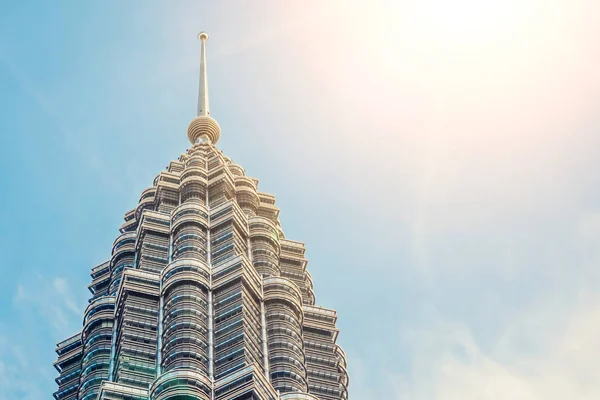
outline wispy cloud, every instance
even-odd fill
[[[28,400],[35,400],[47,397],[47,393],[43,393],[35,381],[32,382],[31,370],[32,366],[28,360],[24,351],[11,340],[4,336],[0,336],[0,400],[7,400],[17,399]]]
[[[520,267],[511,283],[486,284],[484,280],[478,280],[477,275],[489,270],[483,265],[453,270],[452,279],[460,280],[460,292],[447,291],[448,275],[442,257],[434,255],[428,274],[432,279],[429,291],[445,291],[439,298],[415,302],[413,311],[420,316],[418,321],[399,319],[394,340],[388,342],[386,349],[390,356],[377,354],[381,347],[365,345],[369,354],[358,347],[347,350],[350,360],[351,396],[368,399],[387,398],[407,400],[485,400],[514,399],[531,400],[600,399],[600,384],[596,378],[600,373],[597,360],[600,355],[600,342],[596,339],[600,334],[600,294],[596,291],[600,276],[597,270],[600,260],[600,216],[594,211],[582,214],[560,233],[562,253],[545,244],[533,259],[517,252],[514,256]],[[493,267],[499,270],[510,264],[506,259]],[[518,293],[519,287],[526,287],[528,294]],[[475,288],[477,281],[486,287]],[[556,259],[550,259],[550,254],[557,254]],[[511,248],[517,251],[516,242]],[[456,301],[451,297],[462,297]]]
[[[50,364],[39,365],[41,354],[52,357],[52,347],[40,347],[40,343],[48,343],[40,340],[40,334],[50,339],[50,343],[64,338],[80,329],[83,310],[78,304],[84,304],[84,299],[78,299],[66,278],[58,277],[48,278],[39,273],[30,276],[25,280],[16,284],[12,298],[12,306],[20,318],[9,326],[0,324],[0,400],[24,399],[29,400],[44,398],[49,394],[43,383],[51,381],[55,376]]]
[[[600,385],[596,378],[600,372],[597,360],[600,348],[597,338],[600,333],[600,295],[583,295],[570,307],[555,308],[553,304],[542,305],[526,310],[512,320],[498,341],[491,346],[483,346],[476,339],[471,328],[461,323],[443,321],[440,317],[432,315],[433,323],[429,329],[402,330],[399,341],[412,350],[410,374],[390,374],[386,384],[387,396],[394,394],[394,398],[406,400],[485,400],[515,399],[529,400],[600,399]]]
[[[59,277],[47,279],[38,273],[30,280],[25,283],[18,283],[13,298],[13,303],[15,307],[22,309],[29,313],[46,321],[56,334],[60,334],[64,335],[69,334],[68,327],[74,327],[75,321],[80,321],[83,310],[79,307],[66,279]]]

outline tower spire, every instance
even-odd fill
[[[220,137],[220,125],[210,115],[208,92],[207,64],[206,59],[206,42],[208,39],[208,33],[202,32],[197,36],[201,43],[199,78],[198,101],[197,115],[190,123],[188,127],[188,138],[192,144],[207,140],[214,144]]]
[[[208,92],[207,64],[206,57],[206,42],[208,39],[208,35],[206,32],[202,32],[197,36],[201,43],[200,63],[199,76],[198,104],[197,116],[205,116],[210,115]]]

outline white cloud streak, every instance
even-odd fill
[[[36,400],[42,398],[46,398],[48,394],[41,391],[37,383],[31,380],[32,365],[30,363],[25,351],[8,338],[4,336],[0,336],[0,400],[12,400],[16,399],[29,400]]]
[[[72,334],[71,330],[77,325],[74,323],[80,321],[83,310],[77,306],[77,302],[70,289],[66,279],[58,277],[47,279],[38,274],[25,283],[18,283],[13,298],[13,302],[14,306],[38,318],[45,320],[52,328],[54,333],[60,335],[65,335]]]
[[[513,320],[499,342],[489,350],[483,349],[474,338],[470,329],[466,325],[440,322],[430,330],[415,331],[405,337],[409,345],[414,348],[413,369],[408,380],[411,394],[407,397],[397,395],[397,399],[418,400],[424,399],[445,400],[480,400],[521,399],[525,400],[600,399],[600,382],[596,379],[600,371],[597,358],[600,353],[600,342],[596,339],[600,333],[600,295],[582,297],[573,308],[554,310],[543,307],[528,310]],[[401,382],[408,379],[404,376],[395,376],[392,382]]]

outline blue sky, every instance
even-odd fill
[[[0,165],[4,171],[0,201],[0,272],[0,400],[48,398],[55,389],[54,344],[80,329],[92,267],[106,260],[124,213],[135,206],[141,191],[150,185],[154,176],[187,148],[186,128],[196,108],[198,31],[208,31],[209,82],[212,114],[223,128],[219,147],[259,182],[262,190],[275,194],[287,238],[305,241],[318,304],[339,310],[340,340],[349,358],[351,399],[600,399],[600,341],[600,175],[597,168],[600,150],[600,4],[595,1],[530,0],[494,2],[424,0],[417,2],[380,1],[362,2],[209,2],[18,2],[4,6],[0,19]]]

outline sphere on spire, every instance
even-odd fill
[[[196,143],[203,138],[208,138],[212,144],[216,143],[219,139],[221,130],[219,125],[216,120],[208,115],[202,115],[194,118],[190,123],[188,127],[188,138],[192,144],[196,144]]]

